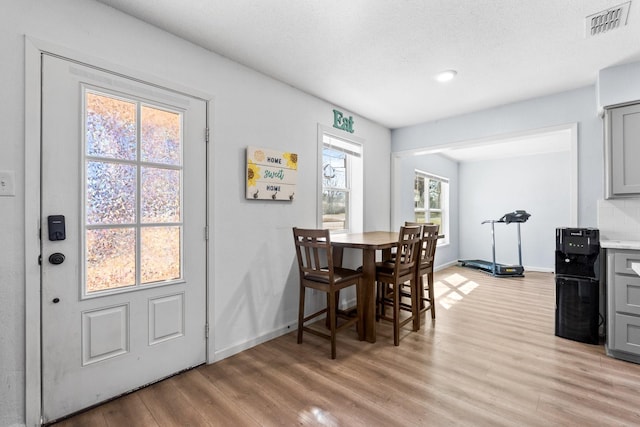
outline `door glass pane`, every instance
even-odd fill
[[[85,215],[85,281],[84,294],[127,287],[133,290],[143,284],[162,283],[182,278],[181,236],[182,230],[182,114],[145,104],[135,100],[124,100],[119,97],[98,93],[93,89],[86,89],[85,94]]]
[[[86,223],[90,225],[103,224],[130,224],[136,221],[136,167],[132,165],[97,161],[87,161],[86,166]]]
[[[98,229],[86,230],[86,289],[88,293],[93,292],[135,285],[136,281],[136,238],[135,228],[121,228],[117,229]]]
[[[416,211],[415,214],[415,222],[421,223],[425,223],[426,221],[426,216],[424,211]]]
[[[180,265],[180,235],[181,227],[175,226],[169,227],[146,227],[141,229],[141,280],[143,284],[178,279],[181,277]]]
[[[142,200],[141,213],[141,220],[145,223],[162,223],[171,222],[175,223],[180,221],[180,178],[181,174],[179,170],[175,170],[147,167],[141,167],[141,196]]]
[[[166,111],[148,106],[142,106],[141,111],[141,157],[142,161],[172,165],[181,165],[181,115],[177,113]]]
[[[85,100],[86,106],[85,122],[86,140],[86,154],[90,156],[106,157],[110,158],[132,160],[136,159],[136,104],[115,98],[91,92],[86,92]]]

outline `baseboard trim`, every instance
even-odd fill
[[[434,271],[438,271],[443,270],[449,267],[454,266],[458,264],[458,261],[456,260],[442,264],[434,266]]]
[[[296,330],[297,326],[297,321],[296,321],[282,327],[266,333],[254,338],[232,346],[224,349],[215,351],[213,359],[208,361],[209,364],[214,363],[263,343]]]
[[[535,272],[554,273],[554,268],[539,267],[529,266],[525,266],[525,272],[528,271]]]

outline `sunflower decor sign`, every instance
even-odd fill
[[[260,200],[293,200],[295,196],[297,177],[298,156],[294,153],[277,151],[273,150],[249,146],[247,150],[246,185],[246,198]]]

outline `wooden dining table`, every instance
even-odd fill
[[[358,249],[362,250],[362,259],[363,279],[362,294],[357,298],[363,298],[364,306],[362,317],[361,338],[373,343],[376,341],[376,321],[375,316],[376,308],[375,300],[376,288],[375,284],[376,272],[376,251],[382,251],[382,259],[389,257],[392,248],[397,246],[398,240],[398,232],[380,231],[373,231],[369,232],[359,233],[336,234],[331,236],[331,242],[333,249],[333,257],[334,265],[341,266],[343,257],[343,249],[346,248]]]

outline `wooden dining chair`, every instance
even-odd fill
[[[422,245],[419,265],[417,270],[418,278],[419,302],[420,314],[430,309],[431,318],[435,320],[435,307],[434,284],[434,280],[433,276],[435,255],[439,231],[439,225],[430,223],[421,223],[406,222],[405,225],[408,226],[422,225],[422,235],[421,239]],[[425,290],[424,276],[427,275],[427,282]]]
[[[377,318],[393,322],[394,340],[394,345],[398,346],[401,327],[419,317],[419,304],[417,284],[417,270],[420,249],[422,226],[404,226],[400,228],[396,254],[393,260],[382,261],[376,264],[377,301]],[[402,297],[402,288],[408,281],[412,290],[409,294],[411,302],[406,302]],[[400,318],[401,310],[411,314],[403,319]],[[386,306],[391,306],[391,316],[386,315]],[[415,321],[413,330],[417,330]]]
[[[303,340],[303,331],[331,340],[331,358],[336,359],[336,333],[354,324],[361,327],[360,319],[363,313],[362,282],[362,272],[346,268],[334,267],[332,249],[329,230],[303,229],[293,227],[293,233],[299,269],[300,288],[297,341],[300,345]],[[305,292],[308,287],[326,293],[327,306],[323,309],[309,315],[305,316]],[[356,293],[356,313],[346,314],[338,309],[338,299],[339,291],[355,285]],[[327,321],[323,322],[328,329],[328,333],[317,328],[317,324],[306,326],[307,322],[326,313]],[[338,327],[338,318],[345,320]]]

